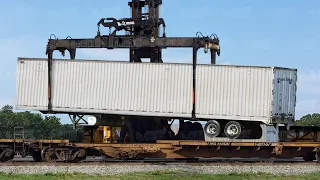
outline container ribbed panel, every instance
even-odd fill
[[[81,60],[53,60],[52,99],[53,110],[59,112],[97,113],[152,116],[163,116],[177,118],[190,118],[192,110],[192,64],[186,64],[132,63],[124,62]],[[283,113],[287,115],[294,114],[297,75],[295,69],[290,69],[267,67],[203,65],[197,65],[196,112],[198,118],[211,119],[232,119],[270,122],[272,116]],[[20,58],[18,62],[17,95],[17,109],[38,110],[46,110],[48,103],[47,93],[48,89],[48,81],[47,59]]]
[[[274,79],[275,80],[274,87],[274,92],[273,101],[275,102],[273,108],[273,113],[274,115],[278,115],[285,114],[285,115],[289,114],[294,115],[295,113],[296,95],[297,85],[296,87],[297,77],[297,72],[295,71],[290,70],[286,69],[277,69],[275,70]]]
[[[262,117],[269,117],[271,110],[272,88],[272,82],[273,74],[271,68],[238,67],[232,66],[199,66],[197,73],[197,109],[197,114],[206,115],[231,116]]]
[[[121,111],[161,112],[170,113],[191,113],[192,107],[192,75],[192,69],[186,69],[187,65],[174,65],[166,64],[161,66],[154,64],[134,64],[119,62],[81,61],[68,61],[62,62],[54,60],[53,100],[53,107],[58,108],[85,109],[93,109]]]
[[[48,105],[48,86],[47,63],[44,61],[37,61],[39,60],[31,61],[25,61],[21,60],[23,61],[18,61],[17,68],[16,91],[16,102],[17,106],[27,107],[31,107],[39,110],[46,109]]]

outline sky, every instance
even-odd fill
[[[165,20],[167,27],[166,32],[168,37],[196,37],[196,32],[200,31],[205,35],[217,34],[220,39],[221,56],[217,58],[217,64],[272,66],[280,66],[298,69],[298,85],[296,115],[296,120],[306,114],[320,112],[320,52],[319,47],[320,41],[320,0],[308,0],[307,3],[301,0],[281,1],[272,0],[268,1],[244,0],[240,1],[230,0],[221,1],[215,0],[188,1],[174,0],[164,0],[160,15]],[[1,0],[0,5],[0,83],[0,105],[9,104],[15,106],[15,81],[17,57],[46,58],[45,52],[47,41],[51,34],[55,34],[57,38],[63,39],[69,36],[73,38],[92,38],[96,36],[97,28],[96,23],[102,18],[110,17],[119,18],[130,17],[130,11],[127,0],[105,0],[83,1],[70,0],[66,1],[20,0],[11,1],[7,0]],[[77,51],[76,58],[81,59],[112,60],[129,61],[128,50],[83,49]],[[163,53],[163,61],[168,62],[179,62],[192,63],[192,49],[166,49]],[[210,56],[199,50],[199,63],[210,63]],[[70,123],[69,119],[63,116],[62,123]],[[56,51],[53,58],[61,58],[60,54]],[[102,30],[102,33],[107,33],[107,30]]]

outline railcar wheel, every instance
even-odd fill
[[[79,162],[85,160],[86,160],[87,156],[87,154],[86,149],[81,148],[77,150],[79,153],[77,157],[76,156],[77,160],[75,160]]]
[[[303,160],[306,162],[311,162],[315,160],[316,160],[316,159],[315,155],[314,157],[310,156],[312,157],[308,156],[305,156],[307,157],[303,157]]]
[[[229,122],[225,125],[224,132],[227,137],[231,139],[236,139],[240,136],[242,131],[242,127],[240,123],[235,121],[231,121]]]
[[[207,136],[211,138],[216,137],[220,134],[221,129],[220,125],[217,121],[213,120],[211,120],[207,122],[204,128],[204,131]]]
[[[316,158],[317,163],[320,163],[320,147],[317,151],[315,156]]]
[[[14,149],[8,148],[4,148],[1,152],[0,150],[0,154],[2,154],[2,157],[0,158],[0,162],[5,162],[9,161],[13,159],[15,154],[13,150]]]
[[[43,161],[50,162],[54,162],[58,159],[57,158],[55,154],[54,150],[48,147],[45,147],[41,152],[41,158]]]
[[[32,150],[31,154],[33,158],[34,161],[37,162],[41,162],[42,160],[41,153],[40,149],[36,149]]]
[[[317,159],[316,157],[316,153],[312,152],[307,153],[305,156],[302,157],[305,162],[309,162],[313,161]]]

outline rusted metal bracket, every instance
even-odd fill
[[[278,144],[280,145],[276,145],[273,150],[272,154],[281,155],[282,154],[283,146],[282,144]]]
[[[147,148],[143,148],[141,147],[139,148],[114,148],[114,152],[113,152],[116,157],[121,158],[129,158],[129,159],[141,157],[142,155],[142,157],[146,156],[151,153],[156,153],[160,150],[156,148],[149,149]]]
[[[69,118],[70,118],[73,124],[73,129],[76,129],[76,127],[79,123],[81,120],[87,124],[89,123],[83,118],[85,116],[83,115],[73,114],[69,114]]]
[[[193,107],[192,111],[191,115],[192,113],[192,120],[196,121],[196,73],[197,57],[197,53],[200,46],[198,41],[196,39],[194,40],[193,51],[193,104],[192,108]]]
[[[53,54],[53,50],[47,49],[48,61],[48,113],[52,113],[52,62]]]

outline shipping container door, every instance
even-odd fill
[[[274,71],[274,87],[273,94],[274,92],[273,101],[273,113],[272,111],[273,116],[277,117],[277,120],[280,120],[281,123],[287,123],[288,118],[293,118],[295,113],[296,97],[296,92],[297,74],[297,70],[287,69],[283,69],[275,68]]]
[[[47,110],[48,102],[48,84],[47,79],[48,81],[47,61],[43,61],[36,59],[22,58],[18,58],[17,70],[16,89],[16,109],[31,110]]]

